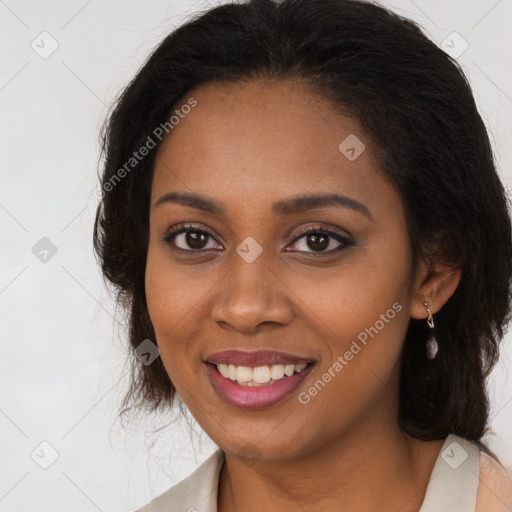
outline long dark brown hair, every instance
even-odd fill
[[[129,343],[134,350],[145,338],[157,342],[146,304],[144,279],[148,244],[150,195],[155,156],[160,143],[153,130],[168,121],[174,106],[200,84],[232,82],[263,77],[301,81],[361,123],[378,152],[380,170],[402,197],[415,265],[422,259],[441,258],[463,271],[460,283],[452,297],[435,316],[435,329],[440,348],[437,359],[427,360],[424,351],[429,332],[425,321],[411,319],[404,345],[401,366],[399,425],[408,434],[423,440],[443,439],[451,432],[478,443],[487,431],[489,408],[485,380],[498,359],[499,345],[510,317],[511,229],[508,200],[496,171],[488,135],[477,109],[468,80],[455,60],[446,54],[424,34],[417,24],[375,4],[356,0],[253,0],[246,3],[221,5],[194,17],[168,35],[154,51],[114,104],[102,134],[104,164],[100,177],[103,195],[98,207],[94,229],[94,246],[104,276],[116,291],[117,300],[129,318]],[[149,366],[132,357],[131,384],[121,406],[122,413],[137,407],[148,411],[165,410],[173,403],[175,389],[159,357]],[[150,136],[157,145],[132,168],[126,166],[134,152],[146,144]]]

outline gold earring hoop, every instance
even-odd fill
[[[434,333],[434,321],[433,316],[427,302],[425,300],[423,303],[427,310],[428,315],[427,320],[427,324],[431,330],[431,336],[428,340],[426,346],[426,355],[427,359],[432,360],[436,357],[439,347],[436,339]]]

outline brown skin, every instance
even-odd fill
[[[369,511],[418,512],[429,478],[443,441],[423,442],[406,435],[397,425],[399,360],[409,318],[426,319],[425,298],[434,315],[456,290],[461,273],[440,264],[430,274],[422,263],[414,281],[410,282],[411,255],[401,198],[379,173],[371,142],[355,120],[337,114],[327,101],[312,94],[303,84],[259,79],[245,84],[203,85],[190,94],[199,104],[171,131],[158,152],[151,195],[150,236],[146,273],[146,296],[163,362],[174,385],[198,423],[227,456],[219,484],[218,512],[276,510]],[[204,361],[210,353],[227,349],[271,349],[308,357],[317,363],[298,390],[274,406],[256,410],[239,409],[222,400],[210,383]],[[403,308],[306,406],[296,396],[313,385],[351,345],[352,341],[397,302]],[[271,203],[296,195],[322,192],[344,194],[366,205],[373,219],[349,208],[332,206],[280,217],[271,214]],[[228,210],[224,217],[173,203],[154,208],[157,199],[171,191],[192,192],[216,199]],[[355,242],[342,251],[315,258],[314,253],[330,251],[341,244],[331,237],[323,250],[307,235],[294,242],[298,229],[312,226],[328,227]],[[160,240],[168,228],[181,223],[192,223],[212,235],[200,245],[191,245],[184,233],[170,242],[191,252],[180,255]],[[357,134],[367,149],[352,163],[337,148],[349,134]],[[250,265],[236,253],[236,247],[249,235],[263,247],[263,253]]]

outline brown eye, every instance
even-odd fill
[[[298,251],[313,254],[317,253],[318,255],[327,254],[331,254],[342,250],[355,244],[352,241],[338,233],[324,228],[310,228],[303,231],[294,239],[293,244]]]
[[[170,233],[161,239],[172,248],[178,250],[191,252],[211,249],[215,247],[208,247],[208,243],[214,240],[212,236],[206,231],[193,226],[185,226]]]
[[[329,243],[329,236],[323,235],[313,234],[309,234],[306,238],[308,247],[315,251],[324,251],[328,247]]]
[[[184,241],[189,247],[193,249],[202,249],[205,247],[208,237],[208,235],[202,232],[196,231],[189,231],[181,234],[185,234]]]

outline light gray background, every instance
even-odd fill
[[[0,0],[0,32],[2,40],[0,91],[2,139],[0,205],[1,232],[0,313],[2,336],[0,363],[0,427],[1,431],[0,506],[1,511],[124,511],[137,509],[187,475],[216,448],[203,433],[204,443],[194,450],[182,421],[166,428],[159,439],[143,433],[152,418],[127,432],[115,421],[115,412],[125,386],[123,328],[113,321],[114,303],[104,288],[92,250],[92,227],[97,201],[92,192],[97,185],[98,130],[115,95],[131,79],[152,48],[171,30],[191,14],[210,5],[203,1],[83,1]],[[421,24],[433,40],[460,52],[465,42],[451,33],[456,30],[470,46],[458,58],[471,82],[481,114],[489,128],[501,175],[508,188],[511,184],[512,136],[511,0],[446,1],[400,0],[383,3]],[[509,334],[499,367],[494,371],[490,384],[494,435],[487,439],[507,464],[512,465],[512,391],[509,372],[512,349]],[[45,236],[57,247],[57,253],[44,264],[31,250]],[[57,50],[45,60],[31,48],[33,40],[39,52],[51,50],[52,38],[59,44]],[[53,448],[59,456],[47,470],[39,466],[50,463]],[[39,35],[46,30],[52,37]]]

